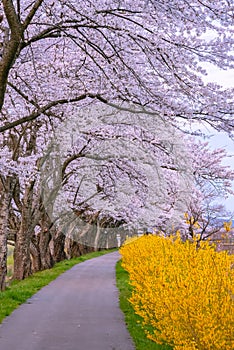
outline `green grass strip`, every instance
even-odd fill
[[[68,270],[77,264],[89,259],[93,258],[115,251],[115,249],[111,250],[105,250],[91,253],[69,260],[65,260],[56,264],[53,268],[46,270],[41,271],[36,273],[22,281],[15,281],[11,282],[10,286],[6,288],[6,290],[0,293],[0,324],[5,317],[10,315],[18,306],[27,301],[27,299],[34,295],[35,293],[55,279],[64,272]]]
[[[171,350],[172,348],[167,345],[160,345],[147,338],[145,333],[142,327],[140,322],[141,318],[137,315],[135,313],[132,306],[128,300],[131,295],[132,289],[129,283],[129,276],[126,270],[123,269],[121,265],[121,259],[116,266],[116,274],[117,286],[119,290],[120,296],[119,294],[120,302],[120,307],[123,312],[125,316],[125,321],[130,334],[135,344],[136,350]]]

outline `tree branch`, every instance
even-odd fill
[[[50,102],[36,111],[27,116],[14,121],[6,124],[0,127],[0,132],[3,132],[10,129],[23,124],[27,122],[32,121],[36,119],[51,108],[57,106],[57,105],[61,105],[69,103],[73,103],[78,102],[86,98],[90,98],[95,99],[95,98],[104,103],[107,103],[107,100],[106,100],[99,95],[93,94],[84,94],[77,97],[78,98],[68,99],[63,99]]]
[[[25,20],[23,24],[23,30],[25,30],[31,22],[33,18],[39,7],[40,7],[44,0],[37,0],[34,4],[28,15]]]
[[[3,52],[2,58],[0,62],[0,110],[1,110],[4,102],[4,98],[6,89],[9,72],[15,60],[22,37],[23,30],[17,14],[13,4],[12,0],[3,0],[3,6],[10,30],[10,37],[6,42],[6,46]]]

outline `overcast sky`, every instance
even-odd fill
[[[222,133],[216,133],[212,130],[206,130],[209,135],[214,135],[209,140],[211,147],[215,148],[219,148],[221,147],[226,149],[229,155],[229,157],[225,160],[225,164],[229,165],[234,171],[234,141],[229,138],[226,134]],[[234,70],[222,71],[215,68],[211,65],[207,65],[208,72],[208,76],[204,78],[205,81],[216,82],[221,85],[225,86],[227,88],[234,88]],[[225,202],[226,208],[234,213],[234,197],[232,194]],[[234,189],[234,182],[233,184],[233,191]]]

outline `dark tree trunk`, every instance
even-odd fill
[[[15,248],[14,253],[14,279],[21,280],[22,280],[32,274],[31,263],[30,250],[30,246],[31,232],[27,230],[29,229],[23,225],[19,231],[16,236]]]
[[[41,270],[48,269],[54,266],[54,260],[50,250],[50,246],[49,245],[51,241],[51,237],[52,238],[50,230],[46,229],[42,231],[41,231],[39,235],[39,247],[41,263]]]
[[[40,231],[31,238],[31,249],[32,265],[33,271],[43,270],[51,268],[54,266],[54,260],[50,246],[52,241],[53,233],[53,228],[50,230],[51,222],[48,216],[43,207],[44,206],[39,206],[40,210],[37,214],[37,219],[34,220],[34,224],[40,225]]]
[[[16,238],[14,254],[14,278],[20,280],[21,280],[29,276],[32,272],[31,266],[30,247],[31,240],[32,234],[32,207],[33,193],[34,181],[32,181],[25,190],[23,201],[21,216],[21,221],[20,228],[16,235]]]
[[[1,291],[5,289],[5,281],[7,273],[7,231],[8,213],[7,200],[5,191],[4,190],[2,194],[1,192],[0,217],[0,289]]]
[[[73,240],[70,238],[68,238],[67,247],[69,258],[73,258],[78,257],[80,256],[94,251],[94,247],[92,247],[79,243],[78,242]]]
[[[41,270],[41,260],[39,246],[38,242],[38,238],[35,236],[34,236],[31,241],[30,248],[30,253],[32,261],[32,272],[36,272]]]
[[[44,232],[42,231],[32,237],[30,246],[30,250],[32,262],[32,271],[35,272],[41,270],[49,269],[50,268],[54,266],[55,261],[50,249],[51,236],[50,232],[45,230]]]
[[[100,243],[101,229],[99,222],[99,220],[97,220],[96,233],[94,241],[94,251],[98,251],[100,247]]]
[[[8,228],[9,208],[12,196],[14,185],[14,178],[8,176],[5,180],[2,176],[0,179],[0,290],[2,291],[4,290],[6,285],[7,265],[7,232]]]
[[[61,231],[57,231],[53,238],[53,257],[56,263],[57,262],[62,261],[66,259],[67,257],[65,251],[65,238],[66,238],[63,232]]]

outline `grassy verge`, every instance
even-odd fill
[[[65,260],[61,262],[56,264],[52,269],[41,271],[34,274],[26,279],[22,281],[13,281],[10,285],[4,292],[0,292],[0,323],[7,316],[21,304],[23,303],[34,294],[43,287],[59,276],[59,275],[68,270],[75,265],[89,259],[97,257],[113,251],[115,250],[105,250],[103,251],[95,252],[91,253],[69,260]]]
[[[171,350],[172,348],[166,345],[160,345],[146,338],[146,336],[141,326],[140,321],[140,317],[134,313],[134,311],[128,299],[130,298],[131,294],[131,287],[128,282],[129,280],[128,274],[121,266],[121,259],[116,266],[116,270],[117,286],[119,290],[120,294],[120,307],[125,315],[125,321],[130,334],[131,335],[136,347],[136,350]]]

